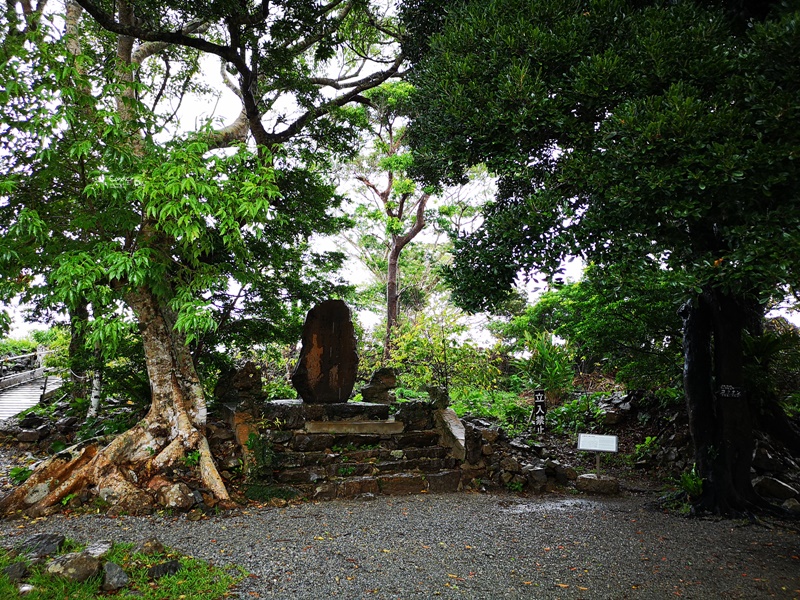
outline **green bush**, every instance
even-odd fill
[[[690,499],[696,499],[702,494],[703,484],[702,479],[696,470],[696,465],[693,465],[691,470],[682,473],[680,477],[680,486],[682,490],[686,492]]]
[[[604,412],[599,405],[599,401],[604,395],[599,393],[585,395],[565,403],[558,407],[548,411],[546,417],[546,430],[561,434],[566,433],[576,433],[580,431],[592,431],[602,424]]]
[[[494,419],[498,421],[503,428],[513,431],[526,425],[533,407],[527,403],[518,395],[510,392],[481,390],[477,389],[456,389],[451,392],[451,406],[458,416],[471,416]]]

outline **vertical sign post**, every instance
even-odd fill
[[[545,390],[534,390],[534,410],[533,414],[534,420],[534,428],[536,432],[540,434],[544,432],[545,427],[546,405]]]

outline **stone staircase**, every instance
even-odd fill
[[[464,437],[463,428],[452,410],[420,402],[401,404],[396,415],[390,416],[388,405],[367,403],[307,404],[300,401],[279,400],[248,408],[228,407],[228,421],[243,451],[245,464],[260,472],[263,485],[288,487],[305,497],[313,499],[349,498],[371,494],[400,495],[428,492],[453,492],[463,487]]]

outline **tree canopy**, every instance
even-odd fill
[[[44,511],[74,490],[88,486],[112,488],[120,506],[136,511],[153,500],[130,472],[158,473],[189,452],[198,452],[201,480],[220,501],[229,498],[204,438],[207,404],[192,351],[215,345],[210,332],[220,332],[225,342],[236,344],[241,333],[282,338],[297,329],[278,327],[278,320],[298,321],[306,304],[338,287],[325,280],[342,256],[326,257],[309,251],[312,234],[336,232],[343,221],[331,212],[341,199],[321,171],[333,155],[350,152],[352,133],[341,113],[346,104],[363,100],[359,94],[397,74],[403,58],[393,43],[396,34],[385,6],[367,2],[264,2],[257,6],[137,3],[69,0],[63,10],[44,11],[46,3],[8,2],[0,20],[2,35],[0,131],[2,139],[0,186],[0,297],[21,296],[43,312],[66,310],[79,319],[94,318],[90,342],[108,346],[130,328],[132,314],[142,340],[151,391],[151,408],[146,418],[102,450],[96,444],[78,449],[67,467],[48,460],[26,485],[48,482],[48,495],[27,510]],[[199,70],[208,54],[220,59],[222,81],[240,100],[238,113],[229,123],[204,122],[190,131],[181,109],[189,94],[210,96]],[[1,511],[19,508],[25,489],[2,500]],[[54,467],[63,471],[58,477],[48,475]]]
[[[466,3],[451,10],[440,33],[432,36],[412,79],[418,90],[415,119],[410,130],[418,176],[429,183],[459,181],[468,166],[483,162],[499,177],[497,198],[485,207],[483,227],[456,240],[456,256],[450,275],[458,301],[474,310],[489,307],[506,296],[521,269],[554,272],[565,257],[578,254],[601,269],[614,264],[633,286],[653,264],[664,270],[683,291],[685,386],[698,466],[706,481],[702,506],[721,512],[734,512],[758,504],[747,471],[752,451],[751,410],[743,393],[743,330],[753,327],[767,301],[797,288],[800,215],[797,156],[800,107],[800,8],[796,2],[776,3],[759,21],[721,4],[638,2],[615,0],[498,0]]]

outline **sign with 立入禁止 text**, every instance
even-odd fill
[[[578,435],[578,450],[601,452],[617,452],[617,436],[609,435],[585,434],[582,433]]]
[[[534,395],[534,410],[531,416],[534,422],[534,428],[536,432],[540,434],[544,432],[545,427],[546,405],[545,390],[535,390]]]

